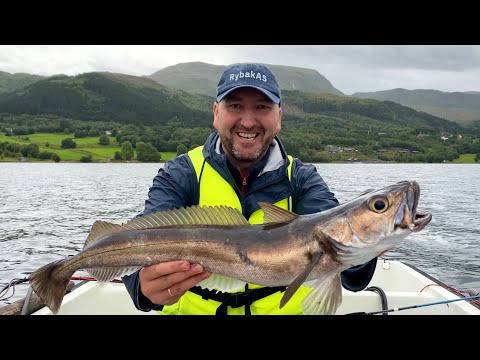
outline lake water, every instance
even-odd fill
[[[137,164],[33,163],[0,163],[0,290],[13,279],[27,277],[29,273],[48,262],[76,254],[80,251],[94,221],[101,220],[122,223],[133,217],[142,210],[153,178],[161,167],[161,163]],[[317,164],[317,169],[341,203],[353,198],[365,190],[384,186],[403,180],[415,180],[420,184],[422,193],[419,209],[432,212],[433,220],[422,232],[410,235],[403,243],[384,256],[389,259],[397,259],[414,265],[445,283],[463,292],[469,289],[480,289],[480,164],[356,164]],[[28,284],[18,284],[12,297],[0,301],[0,307],[24,296],[28,289]]]

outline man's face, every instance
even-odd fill
[[[228,95],[219,103],[214,102],[214,120],[213,125],[217,130],[221,139],[224,151],[236,160],[240,162],[255,162],[261,159],[265,153],[274,137],[281,130],[281,124],[282,110],[280,106],[274,103],[261,92],[253,88],[240,88],[233,91]]]

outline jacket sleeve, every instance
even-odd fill
[[[293,178],[294,196],[293,211],[298,214],[309,214],[326,210],[339,205],[339,202],[329,188],[313,164],[304,164],[298,159],[294,159],[295,163],[293,167]],[[356,292],[365,289],[372,279],[377,263],[377,258],[375,258],[361,265],[350,268],[341,273],[342,286],[348,290]]]
[[[164,210],[189,206],[198,203],[198,186],[196,179],[196,175],[188,156],[183,155],[166,162],[153,179],[153,183],[149,190],[147,199],[145,205],[144,211],[137,216],[141,216]],[[126,275],[122,277],[123,282],[137,309],[142,311],[161,310],[164,305],[156,305],[143,295],[140,288],[139,277],[139,270],[130,275]]]

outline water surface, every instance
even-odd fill
[[[137,164],[33,163],[0,163],[0,287],[16,278],[24,278],[39,267],[51,261],[75,254],[80,251],[94,221],[101,220],[122,223],[133,217],[142,210],[153,178],[161,167],[161,163]],[[357,164],[316,164],[317,169],[340,201],[344,202],[371,188],[378,188],[402,180],[416,180],[421,186],[420,209],[432,212],[433,218],[430,224],[420,233],[410,235],[401,245],[386,254],[386,258],[397,259],[414,265],[450,286],[462,291],[472,288],[480,289],[480,197],[480,166],[476,164]],[[0,302],[1,306],[23,297],[28,289],[28,285],[17,285],[13,296]]]

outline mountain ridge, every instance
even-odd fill
[[[334,87],[331,82],[316,70],[285,65],[266,64],[276,75],[282,90],[297,90],[309,93],[321,93],[372,99],[382,101],[391,101],[429,114],[465,125],[480,123],[480,92],[475,91],[461,92],[444,92],[433,89],[423,89],[409,90],[401,88],[371,92],[357,92],[351,95],[346,95]],[[165,86],[190,93],[213,97],[216,92],[216,84],[221,73],[228,65],[215,65],[198,61],[181,63],[165,67],[148,75],[142,75],[141,78],[147,78]],[[11,74],[0,70],[0,94],[10,93],[49,77],[22,73]],[[52,75],[57,77],[67,75]]]

